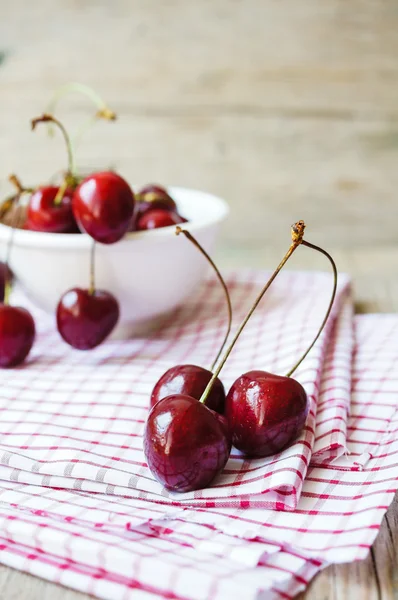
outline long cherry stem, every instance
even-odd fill
[[[115,120],[116,116],[115,112],[111,110],[100,96],[89,86],[76,82],[71,82],[60,87],[54,94],[48,105],[47,109],[49,113],[53,113],[60,99],[65,95],[71,92],[77,92],[86,96],[94,103],[98,110],[96,117],[99,118],[103,118],[107,120]]]
[[[336,293],[337,287],[338,276],[337,269],[336,265],[333,259],[329,253],[321,248],[306,241],[302,239],[302,245],[306,246],[319,252],[326,256],[330,262],[333,270],[333,276],[334,280],[332,293],[331,297],[325,316],[317,333],[311,344],[298,361],[289,371],[286,376],[289,377],[293,374],[306,357],[311,350],[315,344],[324,328],[330,314],[334,301]]]
[[[68,160],[68,172],[72,177],[76,177],[76,168],[75,164],[73,148],[71,140],[67,131],[63,124],[56,118],[49,114],[46,113],[32,120],[31,125],[33,131],[39,123],[54,123],[60,130],[64,138],[67,150]]]
[[[92,242],[90,257],[90,277],[89,294],[92,295],[95,293],[95,255],[96,243],[94,239]]]
[[[200,403],[205,403],[216,379],[217,379],[235,344],[247,323],[270,286],[288,260],[297,248],[302,242],[305,226],[304,221],[299,221],[291,228],[292,242],[289,249],[268,281],[261,291],[248,313],[239,327],[231,343],[228,347],[225,353],[213,374],[200,399]]]
[[[176,228],[176,235],[183,234],[202,254],[213,268],[220,283],[224,291],[227,305],[228,315],[228,323],[223,342],[211,366],[210,370],[213,371],[218,361],[225,346],[231,330],[232,320],[232,307],[229,292],[226,283],[214,261],[190,232],[178,226]]]
[[[97,109],[97,113],[82,125],[74,136],[73,139],[74,147],[76,148],[79,140],[82,136],[98,119],[102,119],[110,121],[116,120],[117,116],[115,112],[111,110],[101,97],[89,86],[76,82],[71,82],[58,88],[49,103],[47,109],[48,113],[54,113],[59,100],[65,95],[75,92],[85,95],[93,102]],[[52,128],[49,126],[49,133],[52,134]]]

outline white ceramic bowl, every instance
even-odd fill
[[[206,261],[184,236],[175,236],[175,226],[150,231],[129,233],[121,242],[108,246],[96,244],[96,287],[111,291],[119,300],[121,313],[116,333],[118,337],[128,337],[156,326],[165,315],[180,305],[200,284],[208,268]],[[11,255],[10,266],[30,298],[39,306],[50,312],[54,312],[61,295],[72,287],[88,287],[89,280],[90,252],[92,240],[89,236],[78,234],[50,234],[16,230]],[[208,252],[212,252],[221,224],[229,214],[228,206],[222,199],[204,192],[172,186],[168,191],[176,201],[180,212],[190,221],[183,226],[191,231]],[[0,256],[4,258],[11,229],[0,224]]]

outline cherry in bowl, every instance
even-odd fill
[[[98,172],[89,176],[80,183],[73,196],[72,207],[75,218],[80,228],[91,236],[95,241],[105,244],[112,244],[122,239],[125,234],[130,230],[134,212],[135,200],[134,195],[128,183],[115,172]]]
[[[79,231],[72,210],[72,198],[74,193],[72,189],[66,189],[64,193],[60,193],[60,188],[56,186],[45,186],[36,189],[33,193],[30,199],[27,211],[27,216],[25,228],[30,230],[51,233],[78,233]]]
[[[143,213],[142,215],[137,218],[135,229],[138,231],[151,230],[181,224],[187,221],[176,212],[158,208],[151,208]]]

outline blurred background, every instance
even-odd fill
[[[398,265],[398,100],[398,3],[394,0],[200,0],[12,0],[0,0],[0,178],[14,171],[28,184],[42,182],[65,165],[65,150],[59,136],[48,140],[44,129],[31,134],[28,121],[42,112],[56,87],[70,81],[79,81],[94,87],[120,116],[115,123],[99,123],[84,139],[77,159],[82,170],[114,166],[134,184],[153,182],[196,187],[225,197],[232,209],[217,253],[223,266],[272,267],[288,246],[290,223],[302,217],[308,223],[307,238],[333,251],[341,269],[355,273],[359,301],[368,305],[388,279],[394,278]],[[84,96],[65,97],[58,113],[71,127],[78,127],[93,110]],[[328,266],[312,256],[310,260],[296,255],[292,268]],[[398,290],[392,283],[389,288],[392,295]]]

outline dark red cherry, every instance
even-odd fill
[[[136,224],[136,230],[138,231],[155,229],[180,224],[187,221],[177,213],[162,209],[150,209],[137,219]]]
[[[263,457],[277,453],[294,440],[303,428],[309,410],[307,395],[300,383],[289,377],[275,375],[264,371],[254,370],[241,375],[235,382],[226,397],[225,414],[231,432],[233,445],[248,456]]]
[[[112,294],[97,289],[92,293],[85,289],[75,288],[68,291],[61,297],[57,309],[57,324],[58,330],[64,340],[73,347],[82,350],[92,349],[102,343],[114,328],[119,318],[119,304]]]
[[[35,337],[35,326],[34,321],[30,313],[25,308],[1,304],[0,307],[0,367],[5,368],[17,366],[23,362],[31,350]]]
[[[135,202],[134,195],[128,183],[120,176],[112,172],[100,172],[92,175],[83,180],[74,193],[72,203],[73,212],[79,227],[87,233],[97,241],[106,244],[111,244],[120,240],[130,228],[133,216]]]
[[[168,489],[175,492],[187,492],[208,486],[215,476],[221,472],[227,461],[230,453],[231,443],[226,422],[224,418],[190,396],[175,394],[162,399],[153,407],[148,417],[144,434],[144,451],[148,465],[152,473],[161,484]]]
[[[54,186],[46,186],[37,189],[32,195],[30,199],[27,211],[26,229],[50,233],[76,233],[79,231],[72,211],[72,202],[73,190],[69,189],[66,190],[60,203],[55,205],[55,200],[60,187]]]
[[[177,394],[186,395],[199,400],[203,393],[212,376],[212,372],[196,365],[182,365],[171,368],[165,372],[153,388],[150,401],[151,408],[160,400],[168,396]],[[220,414],[224,414],[225,398],[225,390],[221,381],[217,378],[206,401],[206,406],[210,409]]]
[[[177,210],[177,206],[175,202],[163,187],[151,184],[142,188],[136,195],[137,207],[141,214],[150,208],[161,208],[166,210],[175,211]]]

